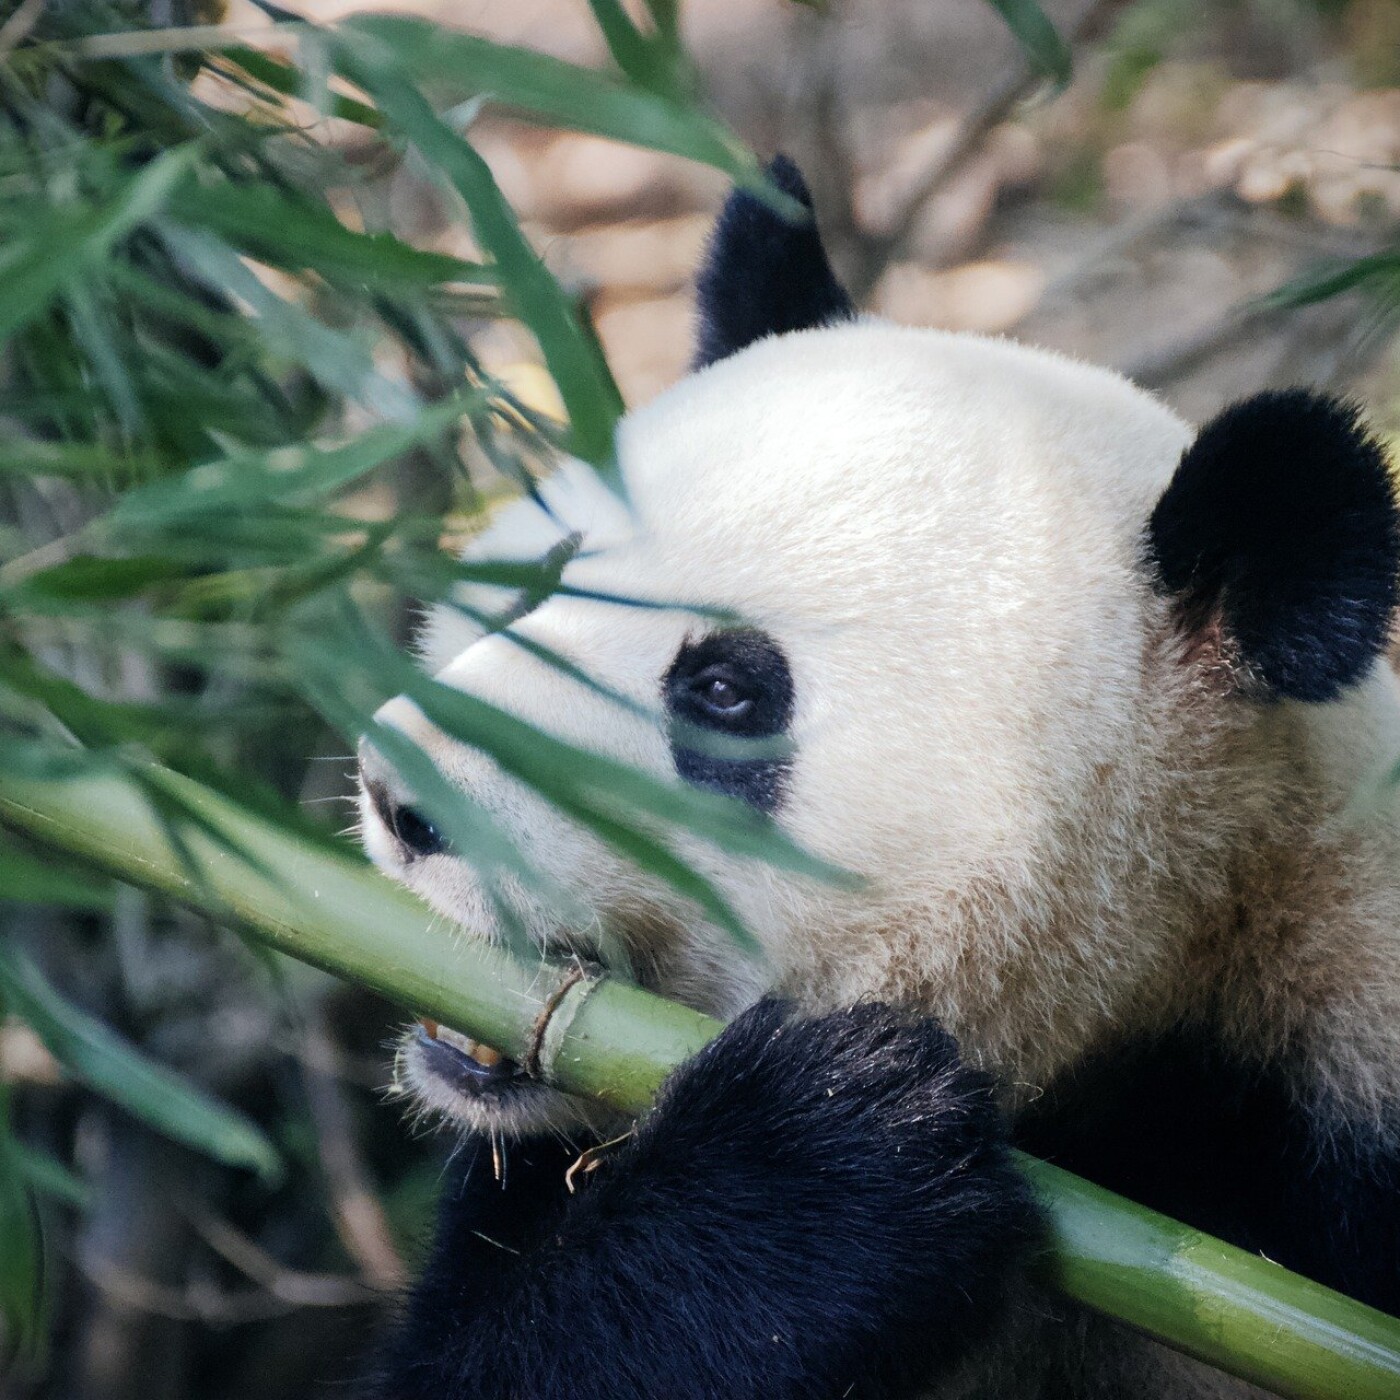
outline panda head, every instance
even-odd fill
[[[1117,375],[1010,343],[855,318],[810,222],[793,224],[743,192],[726,205],[701,276],[696,373],[621,423],[617,448],[629,500],[623,506],[581,465],[566,462],[534,501],[504,511],[475,551],[518,560],[564,548],[563,591],[489,636],[442,607],[426,629],[425,658],[439,679],[570,741],[675,781],[724,792],[765,812],[804,848],[864,877],[858,888],[823,884],[686,839],[680,853],[719,888],[764,949],[752,959],[695,908],[398,699],[380,717],[413,737],[575,903],[566,919],[508,885],[512,916],[543,951],[591,957],[704,1010],[729,1016],[770,986],[820,1005],[876,993],[939,1013],[971,1052],[1015,1080],[1037,1082],[1113,1026],[1152,1012],[1194,918],[1227,888],[1234,851],[1275,801],[1255,737],[1282,711],[1315,709],[1353,689],[1382,651],[1393,605],[1400,530],[1383,459],[1346,406],[1302,393],[1264,395],[1229,410],[1199,433]],[[365,752],[362,810],[369,853],[471,937],[496,937],[499,907],[486,897],[468,853],[447,849],[380,758]],[[567,1125],[581,1110],[453,1037],[431,1044],[421,1036],[406,1047],[402,1073],[423,1103],[469,1125],[525,1132]],[[807,203],[797,171],[775,164],[776,181]],[[562,656],[594,684],[549,661]]]

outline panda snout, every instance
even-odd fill
[[[393,841],[402,860],[407,862],[448,851],[448,842],[435,823],[424,812],[399,796],[394,789],[394,776],[382,758],[363,740],[359,752],[359,782],[370,809]]]

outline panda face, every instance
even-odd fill
[[[997,1070],[1008,1096],[1028,1095],[1106,1036],[1162,1027],[1201,1006],[1200,940],[1236,933],[1242,862],[1281,837],[1279,813],[1301,809],[1297,754],[1337,754],[1349,702],[1374,678],[1398,599],[1400,518],[1384,455],[1348,405],[1300,391],[1263,394],[1228,409],[1198,434],[1119,376],[1009,343],[861,322],[832,272],[811,219],[788,221],[758,196],[738,190],[725,205],[701,276],[696,374],[618,426],[625,507],[581,464],[565,462],[533,500],[506,509],[469,554],[508,559],[567,557],[562,591],[528,612],[501,590],[467,589],[470,608],[513,619],[490,636],[446,606],[427,621],[423,660],[438,677],[559,737],[671,780],[726,793],[770,815],[802,847],[865,878],[860,887],[821,885],[677,836],[676,852],[715,886],[755,936],[764,956],[750,959],[693,907],[398,699],[382,711],[508,834],[549,886],[550,899],[500,877],[489,900],[468,852],[450,849],[371,749],[362,758],[362,820],[368,852],[470,937],[496,937],[501,910],[544,954],[592,959],[705,1011],[728,1017],[771,987],[820,1008],[872,994],[939,1016],[969,1056]],[[595,1111],[525,1079],[491,1049],[432,1028],[405,1041],[401,1078],[424,1105],[471,1127],[515,1133],[566,1129]],[[790,200],[812,207],[799,172],[779,157],[767,173]]]
[[[1174,739],[1156,654],[1167,630],[1142,566],[1143,527],[1190,435],[1170,412],[1114,376],[1004,343],[861,323],[768,339],[706,369],[623,422],[618,443],[630,504],[623,508],[574,463],[546,487],[554,522],[529,504],[507,511],[478,551],[508,558],[538,556],[554,536],[580,536],[563,578],[569,587],[500,633],[475,637],[448,609],[428,628],[426,661],[441,679],[566,739],[668,778],[731,794],[768,813],[805,848],[866,878],[860,890],[831,888],[682,839],[679,852],[717,885],[765,949],[765,962],[749,961],[729,936],[477,754],[438,733],[408,701],[393,701],[382,716],[422,744],[446,776],[476,799],[576,906],[564,922],[521,889],[510,890],[516,917],[541,949],[600,961],[701,1009],[728,1016],[773,984],[815,1004],[873,993],[940,1004],[953,1029],[1015,1064],[1027,1048],[1083,1042],[1156,963],[1151,934],[1112,948],[1098,904],[1133,895],[1138,912],[1157,878],[1123,832],[1131,805],[1146,814],[1158,797],[1144,781]],[[370,853],[471,937],[493,936],[497,918],[469,863],[401,813],[371,772],[363,816]],[[404,1074],[423,1099],[474,1124],[557,1125],[567,1100],[517,1083],[447,1082],[410,1042]],[[598,683],[590,689],[542,658],[560,654]],[[1105,997],[1103,967],[1111,958],[1116,993]]]

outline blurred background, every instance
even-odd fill
[[[813,187],[824,235],[844,277],[866,307],[906,323],[1013,336],[1124,370],[1196,419],[1252,388],[1305,382],[1357,391],[1383,417],[1394,390],[1381,321],[1357,300],[1302,315],[1262,312],[1250,303],[1320,265],[1387,249],[1400,210],[1400,6],[1392,0],[1159,0],[1044,5],[1075,51],[1075,80],[1058,95],[1028,69],[995,8],[965,0],[841,0],[819,7],[769,0],[685,0],[683,28],[709,103],[760,155],[782,150],[798,160]],[[477,125],[474,140],[553,268],[588,295],[603,343],[628,402],[649,398],[684,372],[690,347],[690,280],[726,182],[709,170],[670,157],[491,119]],[[370,6],[310,0],[290,7],[328,20],[364,8],[410,12],[595,66],[608,54],[586,5],[565,0],[455,0]],[[388,194],[397,224],[418,243],[467,252],[469,236],[403,171]],[[523,346],[490,346],[492,355],[529,362]]]
[[[382,588],[354,595],[389,640],[407,644],[428,559],[544,455],[565,408],[533,335],[468,275],[426,300],[403,291],[432,270],[378,244],[392,271],[340,276],[364,246],[335,247],[320,212],[357,234],[387,234],[461,272],[486,255],[439,171],[303,88],[271,116],[278,72],[315,73],[325,55],[287,23],[391,11],[604,71],[615,59],[586,0],[146,4],[0,3],[7,143],[0,153],[0,267],[15,267],[38,220],[80,191],[98,213],[135,198],[121,181],[179,144],[231,151],[220,177],[317,200],[322,262],[286,252],[255,210],[176,208],[148,227],[134,214],[7,342],[0,365],[0,442],[14,469],[0,475],[0,603],[7,695],[37,699],[91,750],[140,748],[201,776],[239,774],[241,799],[290,803],[328,840],[348,825],[352,737],[379,697],[296,674],[327,614],[301,611],[323,580],[269,604],[313,546],[199,534],[188,516],[165,516],[122,541],[125,572],[87,567],[67,545],[129,487],[236,445],[260,450],[401,421],[394,394],[433,404],[464,383],[488,389],[493,411],[461,435],[426,432],[338,502],[344,516],[410,549],[375,556]],[[903,323],[1011,336],[1124,370],[1194,419],[1259,388],[1305,383],[1357,396],[1390,440],[1400,428],[1400,0],[1047,0],[1044,8],[1074,58],[1067,86],[1048,79],[987,0],[686,0],[684,102],[717,117],[760,156],[786,151],[806,170],[832,258],[862,304]],[[194,914],[60,866],[22,842],[0,849],[0,931],[30,961],[1,972],[0,1083],[43,1231],[0,1261],[0,1290],[33,1298],[37,1333],[0,1384],[5,1395],[100,1400],[302,1396],[341,1389],[419,1254],[448,1142],[410,1130],[387,1095],[395,1011],[368,994],[253,950]],[[645,402],[685,372],[692,338],[691,281],[730,175],[723,169],[518,117],[465,96],[454,112],[558,284],[591,319],[626,404]],[[44,1032],[46,1014],[71,1028],[89,1015],[235,1113],[275,1149],[280,1171],[251,1172],[255,1156],[172,1140],[128,1094],[105,1092]],[[275,66],[230,70],[167,52],[127,91],[111,48],[104,81],[50,59],[44,40],[214,24]],[[210,668],[204,648],[234,645],[257,630],[242,668]],[[6,700],[18,755],[41,729]],[[53,260],[77,225],[74,213],[52,226]],[[283,338],[245,345],[238,319]],[[110,454],[95,483],[77,449]],[[120,247],[124,282],[100,262]],[[233,250],[221,264],[209,228]]]

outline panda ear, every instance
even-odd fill
[[[1147,542],[1160,587],[1178,601],[1183,626],[1202,650],[1216,651],[1231,666],[1241,690],[1255,695],[1321,702],[1361,679],[1386,644],[1400,573],[1400,514],[1383,450],[1362,426],[1357,408],[1334,399],[1298,390],[1262,394],[1229,407],[1200,431],[1152,514]]]
[[[774,185],[805,207],[806,218],[790,222],[751,193],[739,189],[730,194],[719,217],[698,280],[698,335],[693,367],[698,369],[728,356],[765,337],[853,318],[856,309],[830,266],[813,218],[811,196],[796,164],[779,155],[767,166],[767,176]]]

